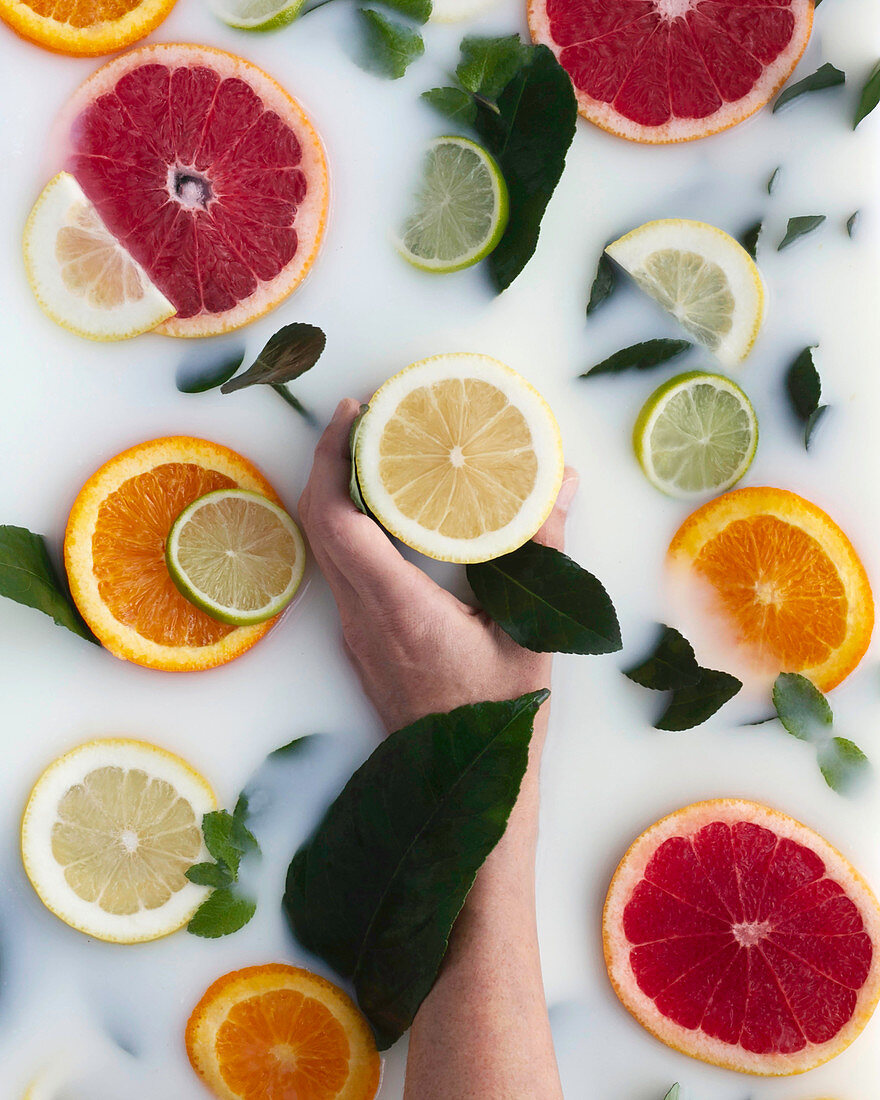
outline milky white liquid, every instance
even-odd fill
[[[397,83],[366,75],[352,63],[355,13],[334,5],[275,35],[249,37],[216,24],[197,0],[182,0],[156,38],[213,44],[246,54],[303,99],[325,139],[333,171],[334,210],[324,252],[309,282],[280,309],[237,336],[196,344],[151,337],[109,347],[80,341],[45,320],[29,293],[20,262],[21,226],[53,159],[42,138],[65,99],[97,63],[51,56],[0,28],[0,310],[3,362],[0,372],[0,520],[48,533],[57,547],[72,498],[97,465],[134,442],[175,433],[201,435],[229,445],[257,461],[292,508],[305,481],[315,440],[312,430],[269,391],[181,396],[173,385],[179,364],[217,360],[241,344],[253,355],[277,328],[296,319],[322,325],[328,351],[295,391],[325,421],[341,396],[367,397],[384,378],[417,358],[457,349],[493,354],[523,373],[545,394],[562,422],[567,457],[584,481],[569,523],[569,551],[605,582],[618,608],[626,648],[620,656],[557,659],[539,864],[539,906],[545,977],[567,1100],[659,1100],[677,1079],[687,1100],[875,1100],[880,1079],[880,1016],[846,1054],[804,1078],[767,1082],[704,1066],[666,1049],[630,1020],[606,983],[599,932],[602,899],[614,867],[633,836],[664,813],[700,798],[748,796],[785,810],[827,835],[880,888],[880,796],[873,782],[857,799],[844,800],[825,787],[810,749],[771,726],[741,726],[768,713],[765,699],[737,699],[706,726],[680,735],[651,730],[661,701],[619,675],[651,645],[655,621],[673,616],[663,595],[662,561],[669,539],[690,508],[653,491],[631,455],[630,429],[647,394],[674,371],[583,382],[576,375],[626,344],[679,331],[630,286],[587,323],[583,312],[598,253],[608,239],[651,218],[674,215],[701,218],[737,233],[762,216],[768,225],[759,259],[770,296],[767,322],[754,353],[736,375],[755,404],[762,430],[759,451],[745,484],[791,487],[826,508],[848,532],[880,587],[880,427],[879,114],[853,135],[848,125],[858,88],[880,53],[880,15],[875,0],[830,0],[820,8],[801,76],[828,60],[847,71],[850,83],[701,143],[663,149],[628,145],[581,122],[534,261],[510,291],[493,299],[480,269],[442,278],[414,271],[396,256],[388,238],[424,143],[451,127],[418,101],[420,91],[446,82],[464,27],[428,27],[427,56]],[[174,677],[121,663],[30,610],[0,600],[0,1097],[16,1100],[38,1068],[55,1060],[70,1070],[64,1100],[196,1100],[204,1093],[186,1063],[181,1037],[189,1011],[212,980],[230,968],[283,959],[327,971],[291,942],[278,907],[287,862],[345,776],[376,744],[380,730],[343,658],[332,599],[314,570],[304,596],[278,629],[241,660],[213,672]],[[93,942],[60,924],[39,902],[23,876],[18,853],[18,820],[32,782],[48,761],[82,739],[121,733],[156,741],[184,755],[212,781],[226,806],[271,749],[300,733],[331,733],[308,759],[290,764],[256,822],[265,857],[253,873],[261,904],[255,921],[234,937],[208,942],[182,933],[153,944],[125,948]],[[820,341],[817,362],[831,410],[807,456],[783,398],[782,373],[802,346]],[[876,646],[832,699],[839,727],[880,764],[880,699]],[[823,230],[781,255],[774,251],[790,215],[828,214]],[[486,34],[524,28],[521,5],[508,0],[476,29]],[[400,1100],[404,1044],[387,1056],[382,1100]],[[842,227],[856,207],[864,211],[857,238],[850,243]],[[695,354],[679,369],[715,368],[709,354]],[[461,571],[434,566],[432,572],[460,589]],[[784,168],[772,199],[764,184],[778,164]]]

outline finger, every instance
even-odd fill
[[[562,483],[555,503],[550,515],[543,526],[534,537],[535,541],[559,550],[564,549],[565,539],[565,527],[567,515],[573,498],[579,486],[579,477],[576,470],[571,467],[565,467]]]

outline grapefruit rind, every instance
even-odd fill
[[[175,0],[143,0],[117,19],[101,20],[92,26],[78,27],[59,19],[40,15],[21,0],[0,0],[0,17],[21,36],[36,44],[54,52],[77,56],[93,56],[110,53],[121,49],[146,36],[165,19],[174,5]]]
[[[220,472],[236,482],[239,487],[256,492],[280,505],[278,495],[257,468],[239,454],[221,445],[192,437],[169,437],[139,444],[108,461],[86,482],[75,500],[67,526],[64,543],[64,560],[72,596],[80,613],[104,647],[116,657],[157,670],[177,672],[203,670],[218,666],[237,658],[263,637],[279,621],[277,617],[255,625],[235,628],[214,644],[202,646],[169,646],[158,644],[115,618],[101,597],[92,562],[92,540],[101,503],[128,479],[162,464],[176,462],[189,463]]]
[[[683,1054],[720,1067],[758,1076],[790,1076],[802,1074],[831,1060],[848,1047],[866,1027],[880,1000],[880,905],[866,881],[837,849],[808,827],[793,818],[761,804],[741,799],[717,799],[694,804],[664,817],[635,840],[622,859],[612,879],[604,906],[602,930],[605,960],[611,984],[626,1010],[657,1039]],[[630,946],[623,931],[623,912],[656,849],[671,837],[693,835],[706,825],[718,821],[726,823],[751,822],[811,849],[825,862],[827,876],[837,881],[858,909],[874,948],[870,974],[859,992],[853,1015],[833,1039],[822,1045],[810,1044],[795,1054],[760,1055],[684,1027],[663,1016],[635,980],[629,959]]]
[[[811,680],[820,691],[828,692],[841,683],[858,665],[869,647],[874,621],[874,600],[868,575],[851,542],[841,529],[821,508],[790,491],[771,487],[750,487],[734,490],[705,504],[686,519],[673,538],[668,551],[668,560],[673,569],[690,570],[703,547],[733,521],[761,514],[772,516],[801,529],[814,538],[837,570],[846,592],[848,617],[845,641],[821,664],[815,667],[781,670],[798,672]]]

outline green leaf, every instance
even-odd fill
[[[349,483],[349,493],[352,501],[361,513],[368,516],[372,515],[363,498],[358,479],[356,463],[356,446],[358,433],[364,416],[369,409],[369,405],[363,404],[351,427],[349,437],[349,448],[351,463],[351,469]]]
[[[432,10],[432,0],[376,0],[383,6],[397,11],[420,24],[426,23],[430,17]]]
[[[804,443],[805,449],[809,451],[812,443],[815,430],[823,419],[831,406],[826,405],[820,405],[806,420],[804,428]]]
[[[780,176],[782,172],[782,167],[778,166],[773,172],[767,183],[767,191],[771,196],[775,191],[779,181]]]
[[[779,719],[788,733],[801,740],[815,742],[824,740],[833,724],[833,713],[825,696],[805,677],[795,673],[782,673],[777,677],[772,690],[772,700]]]
[[[214,890],[198,909],[189,922],[186,929],[192,934],[206,938],[218,938],[236,932],[250,921],[256,910],[256,902],[238,895],[229,887]]]
[[[256,838],[246,825],[249,814],[249,796],[243,791],[239,796],[233,811],[230,835],[230,843],[241,851],[242,855],[252,851],[259,851],[259,844]]]
[[[616,268],[604,249],[600,255],[595,276],[592,285],[586,312],[588,317],[601,305],[611,297],[617,285]]]
[[[794,99],[804,94],[822,90],[832,87],[841,85],[845,83],[845,73],[829,63],[825,63],[815,72],[784,89],[774,103],[772,110],[775,113]]]
[[[202,371],[194,372],[182,366],[178,372],[176,382],[177,388],[180,392],[191,394],[206,392],[224,384],[233,377],[243,364],[245,352],[243,348],[232,353],[226,358]]]
[[[473,125],[477,115],[477,107],[471,95],[462,89],[453,87],[437,87],[421,93],[421,97],[443,115],[452,120],[464,124]]]
[[[314,739],[321,736],[317,734],[310,734],[297,737],[269,753],[268,759],[277,759],[288,758],[299,754],[314,741]]]
[[[468,36],[461,42],[461,60],[456,70],[456,75],[461,85],[467,92],[493,102],[497,100],[507,86],[528,59],[529,51],[517,34],[501,37]]]
[[[786,234],[776,249],[780,252],[802,237],[813,232],[826,221],[826,215],[815,215],[811,216],[800,216],[789,219]]]
[[[799,419],[805,422],[818,407],[821,396],[821,381],[813,360],[813,351],[816,345],[812,345],[807,347],[799,354],[790,367],[786,376],[786,386],[792,408]]]
[[[509,220],[504,235],[486,261],[496,290],[503,291],[517,278],[535,251],[545,210],[564,169],[566,155],[576,129],[577,105],[571,80],[548,48],[542,45],[524,48],[525,62],[497,100],[497,112],[479,100],[476,127],[482,142],[499,163],[509,191]]]
[[[391,79],[398,79],[404,76],[409,65],[424,53],[424,43],[420,34],[406,25],[388,18],[374,9],[360,7],[359,12],[363,29],[363,46],[360,63],[367,70]]]
[[[274,334],[259,354],[253,364],[242,374],[221,385],[221,392],[225,394],[234,392],[255,384],[281,385],[296,379],[313,367],[323,353],[327,338],[319,327],[309,324],[296,322],[287,325]]]
[[[689,729],[703,723],[740,691],[742,682],[727,673],[701,668],[701,677],[696,684],[676,689],[668,706],[660,718],[655,724],[655,728],[666,731],[679,731]]]
[[[854,120],[853,127],[854,131],[864,119],[875,110],[880,102],[880,63],[879,61],[870,74],[862,90]]]
[[[380,1048],[385,1049],[404,1033],[434,982],[447,947],[449,934],[479,869],[504,832],[526,768],[535,714],[549,693],[541,690],[514,700],[461,707],[448,714],[428,716],[387,738],[353,776],[329,809],[313,838],[295,854],[288,875],[283,908],[299,941],[354,984],[359,1003],[375,1031]]]
[[[225,810],[220,810],[207,813],[203,816],[202,828],[206,847],[215,860],[224,864],[228,869],[234,882],[237,877],[243,849],[233,836],[234,817]]]
[[[467,566],[467,578],[482,607],[495,622],[520,645],[533,651],[596,654],[615,652],[621,648],[620,630],[615,609],[605,589],[596,578],[559,550],[531,541],[513,552],[493,560]]]
[[[853,239],[857,230],[861,212],[857,210],[846,220],[846,231],[850,239]]]
[[[618,373],[631,369],[643,371],[668,362],[691,350],[693,345],[690,341],[675,339],[653,339],[623,349],[581,374],[581,379],[603,374]]]
[[[663,1100],[679,1100],[680,1094],[680,1085],[676,1082],[670,1089]]]
[[[739,239],[740,243],[753,260],[757,258],[757,249],[759,241],[763,228],[763,222],[759,220],[751,225],[742,234]]]
[[[835,792],[844,794],[849,792],[858,779],[862,777],[870,766],[869,760],[859,747],[850,740],[835,736],[825,745],[819,749],[818,758],[821,772],[826,782]]]
[[[696,660],[693,648],[680,632],[668,626],[661,625],[662,633],[651,655],[643,662],[631,669],[624,671],[624,675],[645,688],[664,691],[696,686],[700,680],[703,672]]]
[[[230,885],[233,880],[231,875],[225,865],[208,862],[202,862],[192,866],[185,872],[187,879],[195,884],[215,888],[222,888]]]
[[[19,526],[0,525],[0,595],[50,616],[56,624],[97,645],[101,644],[83,620],[75,606],[60,575],[53,567],[44,537]]]

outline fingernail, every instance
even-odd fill
[[[572,473],[564,479],[559,491],[556,502],[556,507],[564,513],[567,512],[579,486],[579,479],[577,473]]]

